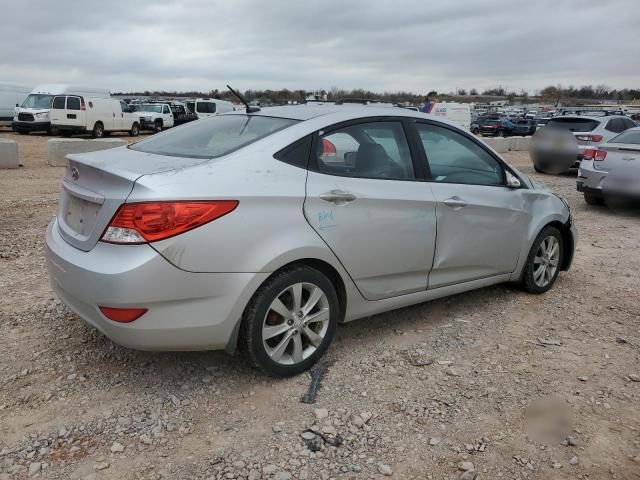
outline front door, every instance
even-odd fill
[[[437,239],[433,265],[429,278],[429,289],[513,272],[516,267],[530,217],[526,211],[522,190],[507,188],[505,180],[505,170],[501,163],[475,140],[447,127],[426,123],[416,123],[416,129],[427,158],[432,180],[431,185],[437,204]]]
[[[426,289],[429,270],[433,259],[436,235],[435,214],[435,200],[428,184],[416,179],[412,156],[401,121],[369,121],[353,122],[319,132],[311,157],[304,210],[307,220],[340,260],[364,297],[370,300],[382,299]]]

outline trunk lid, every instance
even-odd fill
[[[608,152],[604,160],[594,162],[594,167],[599,170],[610,171],[614,169],[619,169],[631,167],[640,165],[640,145],[636,144],[607,143],[599,145],[598,149]]]
[[[184,168],[208,161],[200,159],[169,157],[134,151],[124,147],[85,154],[72,154],[67,156],[67,163],[60,196],[58,215],[58,225],[61,236],[70,244],[83,251],[89,251],[96,245],[111,219],[121,205],[125,203],[137,179],[144,175]]]

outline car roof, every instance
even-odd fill
[[[301,104],[297,105],[290,105],[262,108],[257,112],[250,114],[253,115],[286,118],[303,121],[310,120],[322,116],[334,115],[337,116],[345,116],[354,118],[386,116],[410,117],[419,118],[430,117],[428,114],[399,107],[389,106],[366,106],[355,104],[345,104],[341,105],[329,104]],[[222,115],[228,115],[247,114],[243,108],[234,112],[226,112]],[[437,117],[438,120],[443,120],[442,117]]]

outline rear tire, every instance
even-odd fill
[[[134,122],[130,131],[129,130],[129,135],[132,137],[136,137],[139,135],[140,131],[140,127],[138,123],[136,122]]]
[[[272,276],[257,290],[243,314],[240,337],[241,348],[245,350],[250,361],[254,367],[276,377],[286,377],[298,374],[308,369],[324,354],[332,340],[340,315],[340,306],[335,288],[328,278],[319,271],[307,266],[299,266],[286,269]]]
[[[564,248],[562,236],[558,229],[551,226],[546,226],[538,235],[533,243],[525,264],[522,280],[522,286],[527,292],[537,294],[543,293],[549,290],[554,284],[560,271],[564,254]]]
[[[538,166],[534,164],[533,167],[536,172],[542,174],[544,174],[547,173],[542,170],[540,169],[539,168]]]
[[[589,192],[585,192],[583,193],[585,202],[589,205],[596,206],[600,206],[604,204],[604,200],[600,197],[593,194]]]
[[[103,138],[105,133],[104,129],[104,125],[100,122],[96,122],[93,129],[92,134],[93,138]]]

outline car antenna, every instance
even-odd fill
[[[246,106],[246,113],[252,113],[259,112],[260,108],[256,106],[250,106],[246,99],[232,88],[231,86],[227,85],[227,87],[231,92],[234,95]]]

